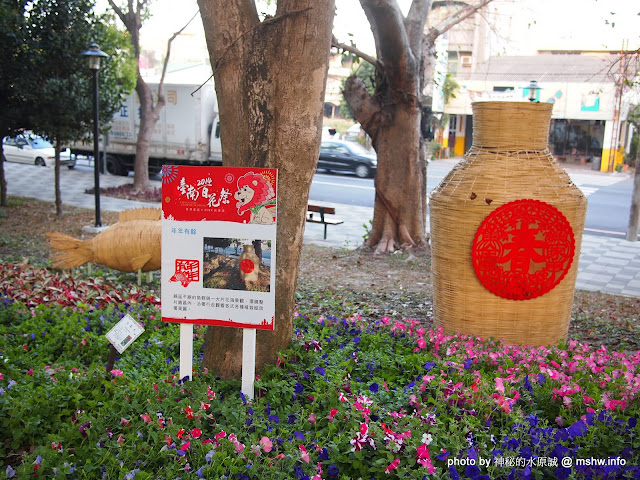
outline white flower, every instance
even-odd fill
[[[428,433],[424,433],[422,437],[422,443],[428,445],[429,445],[432,443],[433,439],[432,435]]]

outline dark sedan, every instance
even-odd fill
[[[334,171],[349,172],[355,173],[360,178],[374,177],[377,169],[377,158],[375,153],[370,152],[358,143],[354,142],[332,141],[322,141],[321,146],[318,164],[318,169],[322,169],[328,172]]]

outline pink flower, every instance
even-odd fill
[[[385,468],[385,473],[388,474],[393,470],[397,468],[400,462],[400,459],[396,458],[390,465]]]
[[[269,453],[272,449],[273,445],[269,438],[265,436],[263,436],[260,440],[259,444],[262,449],[263,449],[265,453]]]
[[[194,417],[192,408],[189,406],[188,405],[185,409],[185,414],[187,419],[193,419]]]
[[[308,464],[310,462],[309,455],[304,445],[299,445],[299,448],[301,452],[301,458],[304,462]]]
[[[604,405],[606,409],[614,411],[619,405],[621,410],[625,410],[626,408],[626,402],[621,400],[610,400],[606,392],[602,396],[603,405]]]
[[[423,444],[418,447],[417,452],[418,460],[417,460],[419,464],[426,468],[429,474],[434,474],[436,470],[431,461],[429,450],[427,444]]]
[[[117,369],[113,369],[109,372],[115,377],[121,377],[123,376],[123,372],[121,370]]]
[[[151,423],[151,417],[146,413],[142,414],[139,416],[143,419],[144,423]]]
[[[125,443],[125,439],[122,434],[120,434],[117,440],[118,445],[121,446]]]
[[[202,434],[202,433],[201,429],[197,428],[193,428],[195,429],[192,429],[190,433],[191,433],[192,438],[196,439],[200,437]]]
[[[333,420],[334,417],[338,412],[339,411],[333,408],[332,408],[328,417],[329,420]]]
[[[26,373],[27,375],[32,376],[33,376],[33,368],[29,369]]]
[[[190,442],[186,442],[181,446],[180,450],[184,452],[188,450],[190,447]]]
[[[130,421],[126,419],[123,417],[121,417],[120,425],[123,426],[128,426],[130,422]]]
[[[201,410],[208,410],[211,406],[211,404],[207,402],[201,402]]]
[[[226,432],[225,432],[221,430],[218,434],[215,435],[215,439],[218,440],[223,438],[226,437]]]
[[[211,400],[215,399],[216,395],[214,391],[212,390],[210,386],[208,386],[207,396],[209,400]]]
[[[308,419],[310,423],[316,423],[316,419],[314,413],[312,413],[309,415],[309,419]]]

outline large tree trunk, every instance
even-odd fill
[[[639,143],[635,163],[634,183],[632,197],[629,220],[626,240],[633,242],[637,241],[639,228],[640,216],[640,141]],[[638,131],[640,135],[640,130],[638,130]]]
[[[8,207],[8,202],[7,185],[4,167],[4,159],[3,148],[0,144],[0,207]]]
[[[372,230],[366,244],[379,253],[391,252],[398,248],[422,249],[427,247],[426,234],[426,159],[420,133],[421,110],[419,103],[420,91],[422,40],[423,30],[431,5],[430,0],[414,0],[405,20],[395,0],[361,0],[361,4],[370,23],[376,44],[378,64],[378,75],[375,94],[371,97],[358,77],[352,77],[346,82],[344,95],[356,119],[371,138],[378,157],[378,169],[375,182],[376,192]]]
[[[422,108],[431,105],[423,98],[425,81],[431,79],[435,62],[435,41],[437,37],[491,1],[485,0],[464,7],[424,35],[425,24],[432,5],[432,0],[414,0],[407,15],[404,19],[395,0],[359,0],[369,21],[376,44],[377,60],[373,60],[377,72],[375,93],[371,97],[358,77],[351,77],[345,85],[344,96],[356,119],[371,138],[378,157],[378,166],[373,225],[370,235],[365,244],[375,249],[375,253],[387,253],[399,248],[423,249],[428,247],[426,232],[426,155],[424,142],[420,132]],[[334,43],[339,48],[360,55],[358,51],[346,45]]]
[[[60,182],[60,161],[61,143],[59,139],[55,139],[55,149],[54,172],[54,189],[55,195],[56,217],[60,218],[63,214],[62,199],[61,195]]]
[[[223,163],[227,166],[248,166],[278,169],[278,210],[275,331],[258,331],[256,365],[258,371],[266,363],[274,363],[277,358],[277,352],[291,343],[295,291],[305,223],[305,214],[309,191],[318,158],[322,121],[322,110],[327,72],[334,4],[334,0],[279,0],[275,17],[260,21],[253,0],[198,0],[213,68],[220,111]],[[241,372],[242,331],[232,328],[210,327],[206,335],[203,365],[224,378],[240,377]]]

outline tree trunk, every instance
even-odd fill
[[[135,89],[138,95],[140,103],[140,124],[137,138],[136,149],[136,156],[134,166],[134,174],[133,191],[144,191],[150,187],[149,176],[149,155],[151,138],[153,134],[154,128],[159,118],[159,113],[165,104],[164,96],[159,96],[156,104],[153,103],[153,94],[147,83],[143,79],[139,72]]]
[[[414,0],[405,20],[395,0],[361,0],[361,4],[370,23],[375,38],[378,62],[384,67],[376,80],[376,90],[373,96],[369,95],[362,81],[355,77],[350,77],[345,85],[344,95],[356,119],[371,138],[378,157],[378,165],[375,184],[376,192],[373,223],[370,235],[365,244],[375,249],[375,253],[391,253],[397,248],[425,249],[428,245],[426,235],[426,161],[420,130],[421,111],[419,103],[420,91],[420,73],[423,29],[431,6],[431,0]]]
[[[54,172],[54,187],[55,195],[56,217],[60,218],[63,214],[62,201],[60,186],[60,159],[61,143],[59,139],[55,139],[55,149]]]
[[[481,0],[475,4],[465,6],[424,35],[424,29],[432,4],[432,0],[414,0],[407,15],[404,19],[395,0],[359,0],[369,21],[376,44],[377,58],[373,62],[377,72],[375,93],[372,97],[356,77],[351,77],[345,85],[344,96],[356,119],[371,138],[378,157],[373,225],[370,235],[365,244],[375,249],[375,253],[389,253],[398,248],[428,249],[426,230],[426,154],[424,141],[420,133],[422,106],[427,107],[424,88],[425,80],[432,78],[435,61],[435,41],[437,37],[490,2],[492,0]],[[342,44],[335,45],[358,55],[357,50]]]
[[[294,298],[305,223],[305,216],[310,186],[318,159],[334,4],[333,0],[279,0],[275,17],[260,21],[253,0],[198,0],[214,74],[220,112],[223,160],[224,166],[248,166],[278,169],[278,209],[275,331],[257,331],[256,369],[260,370],[267,363],[274,363],[277,359],[277,351],[290,345],[292,334]],[[223,378],[240,377],[241,371],[242,331],[234,328],[209,327],[206,336],[203,366],[213,370]]]
[[[8,207],[8,202],[7,185],[5,172],[4,167],[4,157],[3,148],[0,143],[0,207]]]
[[[626,240],[633,242],[638,241],[638,236],[640,217],[640,142],[636,156],[635,164],[634,183],[632,197],[629,220]]]

